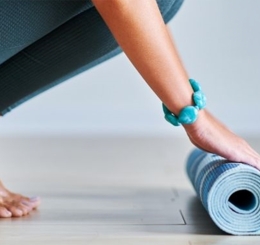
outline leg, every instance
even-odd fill
[[[80,13],[94,6],[90,0],[85,0],[69,1],[65,0],[53,1],[33,1],[29,0],[17,1],[1,0],[0,5],[1,12],[0,13],[1,18],[0,27],[0,65],[8,59],[41,38]]]
[[[118,45],[100,17],[94,7],[78,15],[31,45],[24,49],[1,65],[0,66],[0,113],[3,115],[18,105],[32,97],[58,84],[83,71],[88,69],[120,52]]]
[[[27,47],[5,62],[0,67],[0,115],[3,115],[12,109],[36,95],[76,75],[112,57],[121,52],[120,48],[104,22],[94,7],[92,7],[73,18],[36,42]],[[165,22],[168,22],[176,13],[184,0],[158,0],[158,4]]]

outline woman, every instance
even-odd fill
[[[161,100],[165,106],[166,119],[173,124],[172,117],[182,124],[189,138],[194,145],[202,149],[222,156],[230,160],[249,164],[260,169],[260,156],[242,139],[234,134],[202,107],[198,107],[192,96],[196,89],[189,82],[189,77],[182,64],[167,28],[165,24],[171,19],[180,7],[184,0],[94,0],[90,1],[35,1],[17,1],[15,8],[10,1],[1,6],[3,19],[1,28],[4,39],[1,40],[0,65],[0,110],[2,115],[33,96],[119,53],[122,49],[144,79]],[[39,206],[41,200],[37,197],[31,199],[8,191],[1,183],[0,188],[0,217],[19,217],[27,214]],[[183,108],[188,107],[197,113],[191,115],[192,120],[188,122],[180,120]],[[46,21],[53,21],[52,15],[59,16],[58,21],[46,27]],[[14,31],[18,25],[29,25],[29,29],[23,28],[18,28]],[[27,44],[21,43],[21,39],[29,38]],[[12,22],[19,18],[15,26]],[[30,31],[26,37],[26,30]],[[32,14],[28,14],[31,8]],[[27,13],[26,17],[23,13]]]

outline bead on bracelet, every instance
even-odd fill
[[[164,104],[162,104],[164,113],[165,115],[165,119],[170,123],[175,126],[179,126],[182,124],[191,124],[195,122],[197,120],[198,116],[198,111],[206,107],[206,97],[202,91],[201,87],[199,83],[193,79],[189,79],[189,81],[194,92],[192,96],[194,104],[195,105],[184,107],[180,112],[178,116],[174,115]]]

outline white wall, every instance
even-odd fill
[[[260,135],[260,32],[260,17],[259,13],[260,1],[256,0],[214,0],[186,0],[181,9],[169,25],[172,31],[185,65],[190,75],[201,83],[208,98],[208,108],[234,131],[243,135]],[[182,128],[174,128],[164,121],[160,102],[148,87],[127,59],[124,53],[110,60],[53,88],[21,105],[0,120],[0,135],[25,134],[113,134],[184,135]]]

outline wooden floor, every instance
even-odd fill
[[[4,138],[0,139],[1,163],[1,176],[6,186],[15,191],[31,196],[39,195],[42,199],[42,205],[38,210],[23,218],[0,219],[0,244],[36,245],[41,244],[55,245],[60,244],[130,244],[197,245],[218,244],[225,245],[260,244],[260,237],[240,237],[227,235],[218,229],[211,220],[198,200],[185,172],[185,164],[186,158],[192,147],[187,139],[137,138],[47,138]],[[248,140],[256,149],[260,151],[260,140]]]

